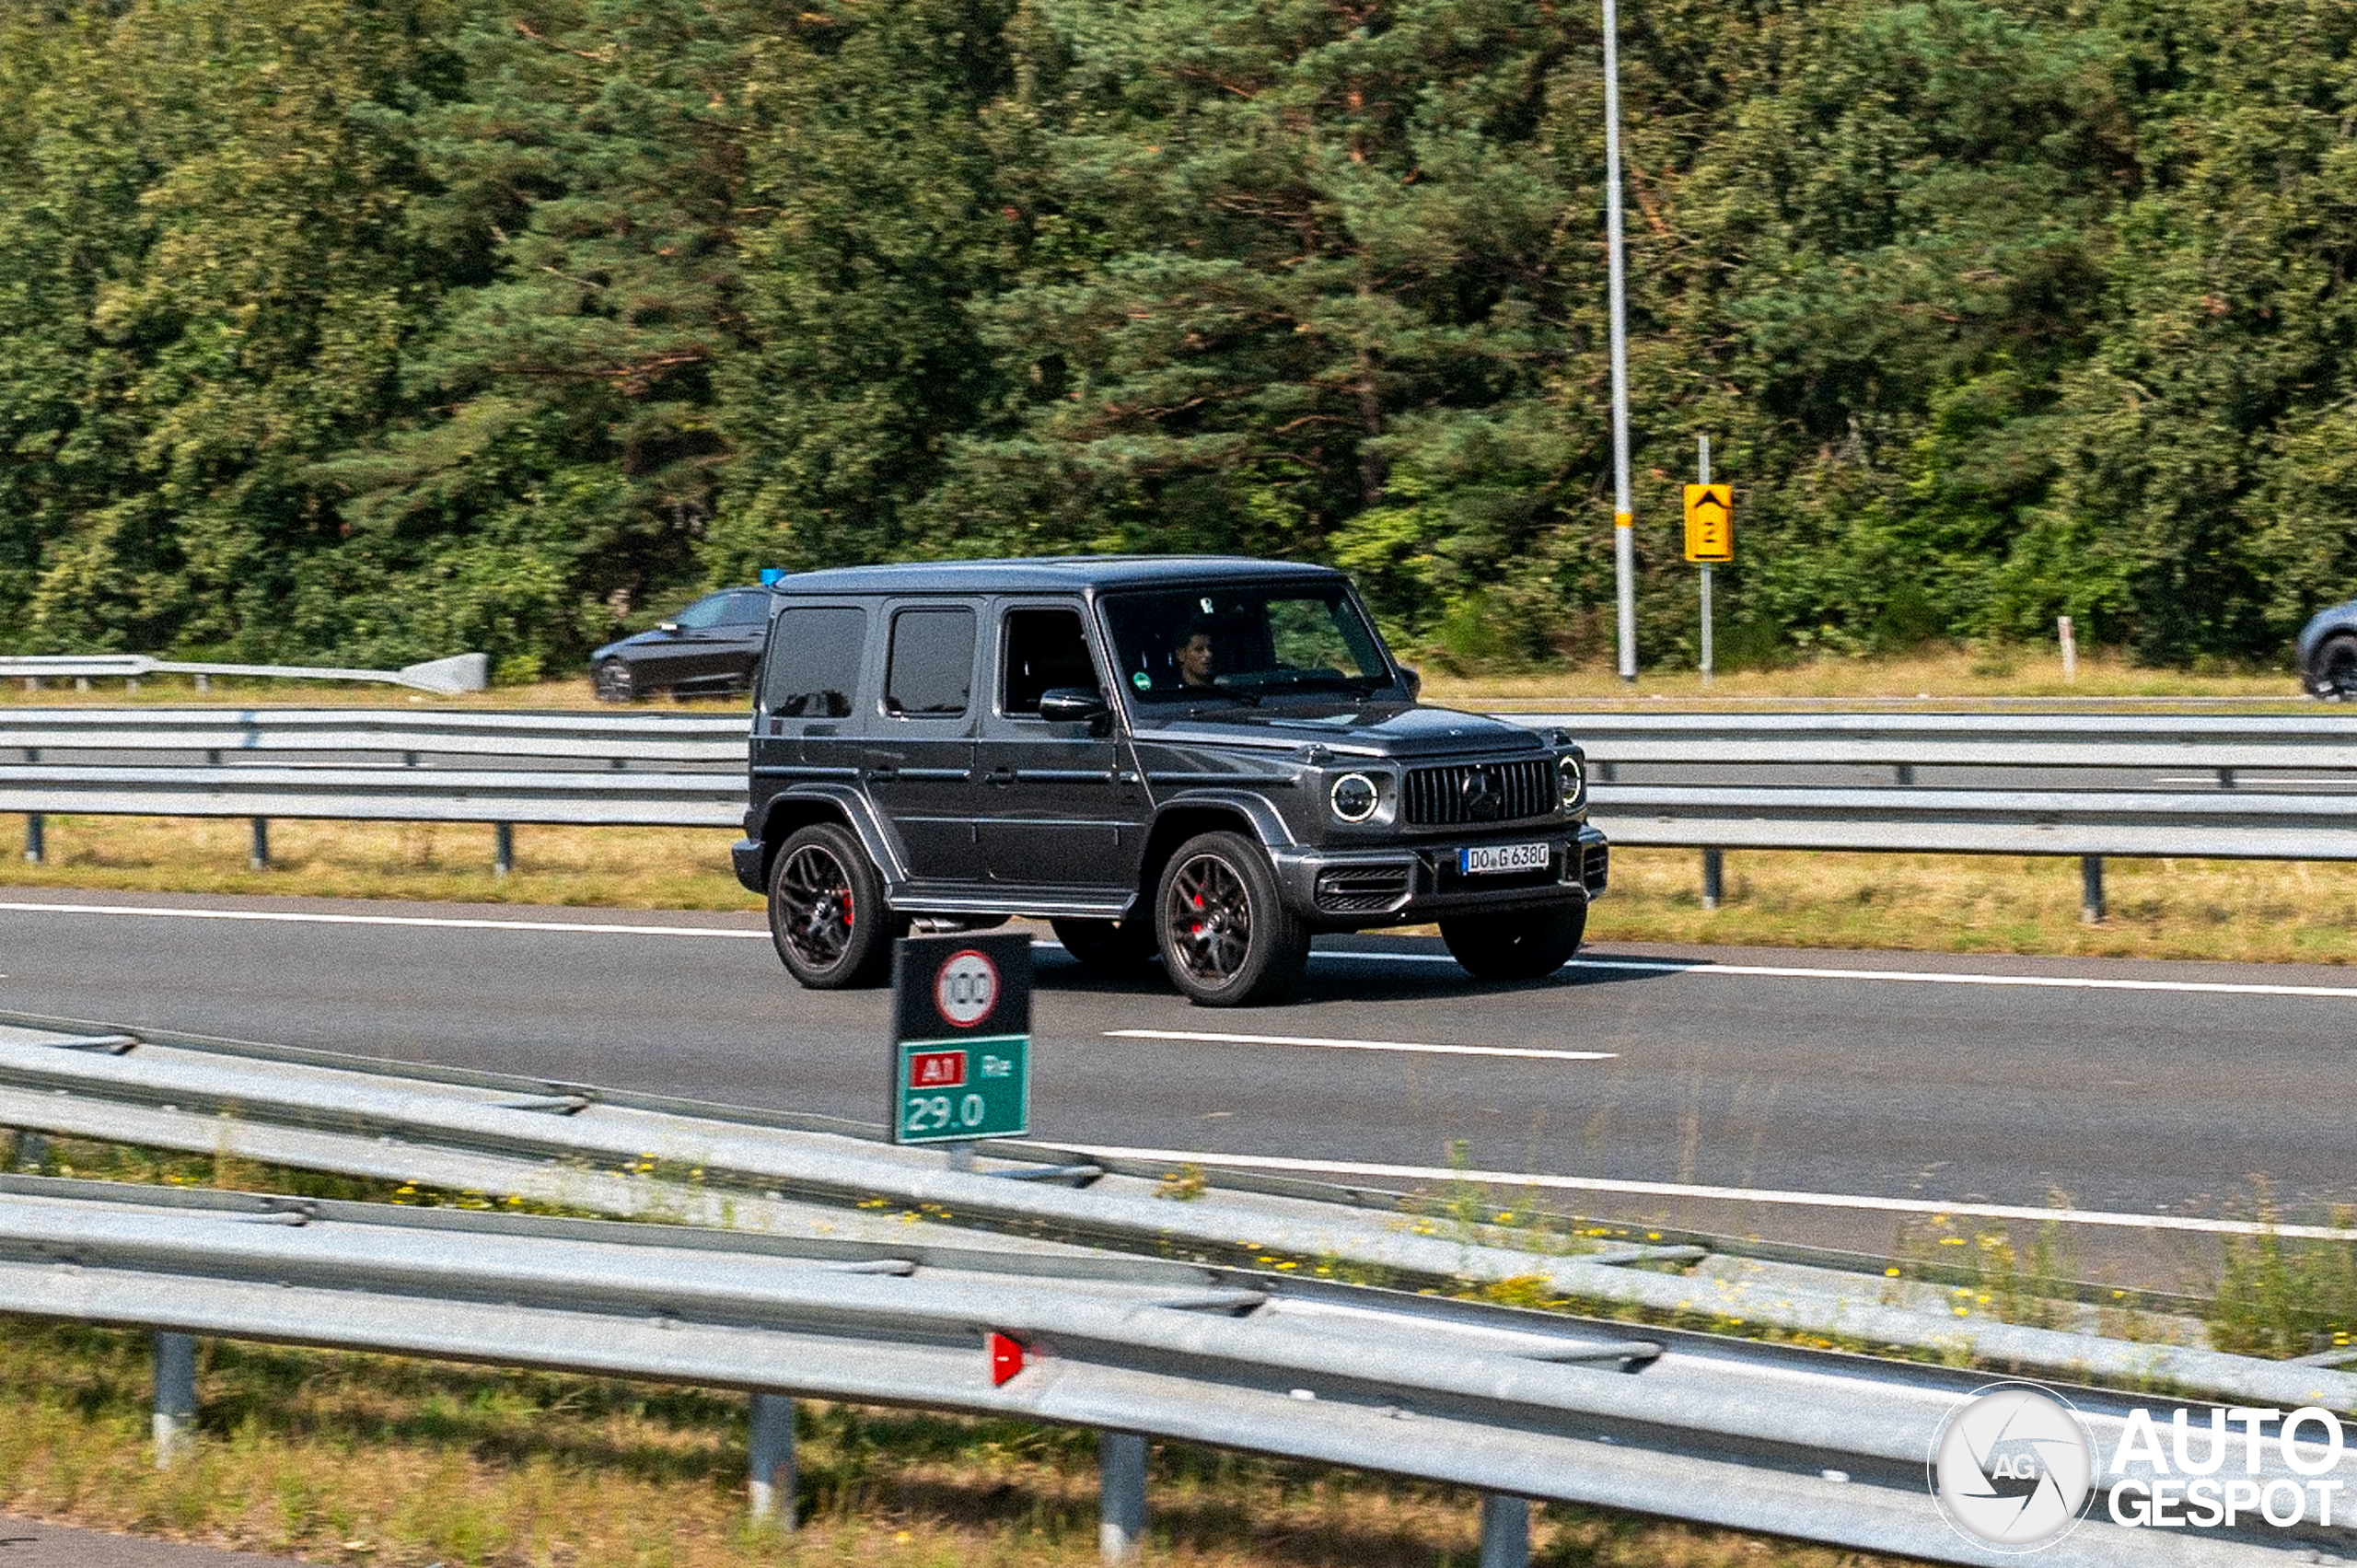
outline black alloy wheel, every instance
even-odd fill
[[[633,673],[629,666],[620,658],[609,658],[599,663],[593,671],[593,689],[597,697],[603,702],[620,703],[632,702],[639,695]]]
[[[1310,941],[1308,927],[1283,907],[1268,858],[1256,844],[1237,833],[1218,830],[1183,843],[1166,866],[1157,891],[1157,935],[1167,968],[1175,985],[1196,1005],[1213,1006],[1253,1005],[1279,999],[1297,984],[1305,970]]]
[[[2311,688],[2315,694],[2328,701],[2343,701],[2357,699],[2357,636],[2340,633],[2327,639],[2316,653]]]
[[[1123,922],[1059,917],[1050,921],[1055,936],[1074,959],[1087,968],[1113,973],[1140,969],[1155,952],[1155,935],[1151,921],[1142,915]]]
[[[814,989],[863,989],[881,983],[888,975],[894,939],[907,923],[886,910],[881,877],[853,835],[835,824],[816,824],[797,831],[779,849],[771,876],[768,904],[772,936],[783,962],[803,986]]]
[[[1489,981],[1532,981],[1550,975],[1573,957],[1584,935],[1587,907],[1583,903],[1568,903],[1542,911],[1442,919],[1439,923],[1444,942],[1459,964],[1477,978]]]

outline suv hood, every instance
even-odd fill
[[[1135,734],[1143,740],[1289,749],[1320,743],[1340,751],[1398,758],[1446,755],[1524,753],[1547,749],[1547,741],[1536,731],[1480,714],[1393,702],[1341,702],[1332,705],[1283,700],[1257,708],[1224,703],[1191,714],[1183,710],[1164,720],[1151,708],[1139,716]]]

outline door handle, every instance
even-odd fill
[[[898,778],[898,770],[895,765],[871,766],[865,773],[869,783],[889,784]]]
[[[1010,785],[1016,781],[1016,772],[1012,766],[1000,766],[992,769],[985,775],[985,783],[1001,785]]]

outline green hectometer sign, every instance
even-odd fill
[[[1016,1035],[898,1043],[896,1142],[905,1144],[1023,1135],[1028,1132],[1028,1037]]]

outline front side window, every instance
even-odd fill
[[[1043,608],[1010,610],[1004,620],[1000,711],[1008,715],[1037,715],[1043,693],[1060,688],[1097,689],[1098,679],[1087,645],[1079,611],[1069,609]]]
[[[761,684],[763,709],[783,717],[840,718],[849,716],[858,687],[865,633],[865,612],[856,608],[808,607],[785,609],[779,615],[770,636]]]
[[[1120,678],[1134,699],[1158,703],[1224,693],[1247,699],[1290,691],[1364,694],[1389,686],[1393,679],[1375,634],[1344,588],[1338,584],[1307,587],[1219,587],[1107,596],[1104,613],[1120,667]]]
[[[951,716],[964,714],[969,707],[974,658],[976,617],[970,608],[908,610],[894,616],[885,695],[886,712],[903,716]]]

